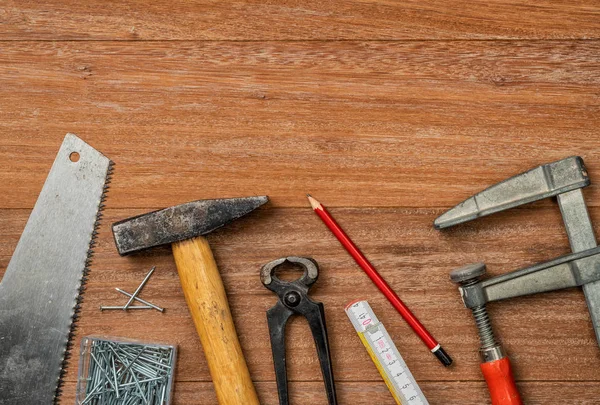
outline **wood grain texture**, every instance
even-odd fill
[[[527,405],[546,405],[558,402],[556,398],[578,398],[568,403],[576,405],[597,405],[598,382],[524,382],[519,384],[519,388],[528,398]],[[478,382],[461,382],[422,383],[421,387],[427,391],[428,400],[433,404],[464,405],[481,405],[486,403],[479,398],[485,397],[487,388],[484,383]],[[368,404],[373,403],[391,405],[395,404],[384,383],[366,385],[357,383],[341,382],[336,385],[340,404]],[[209,383],[199,382],[184,382],[177,385],[175,393],[175,402],[190,405],[204,405],[208,403],[216,403],[213,390]],[[292,404],[328,405],[322,390],[321,383],[309,382],[298,382],[291,387],[290,393]],[[259,382],[257,386],[261,392],[273,392],[277,389],[274,383]],[[260,400],[263,405],[280,405],[275,396],[269,394]],[[74,402],[74,395],[68,394],[65,398],[65,403],[69,404]],[[67,392],[72,392],[73,384],[67,383]]]
[[[464,400],[468,403],[487,403],[479,367],[478,342],[471,315],[462,305],[455,286],[448,279],[449,271],[465,263],[484,259],[492,275],[566,253],[568,245],[557,207],[522,209],[489,217],[446,232],[434,232],[429,225],[440,210],[380,208],[338,208],[331,211],[400,296],[456,359],[455,367],[448,370],[443,369],[353,262],[310,209],[267,207],[208,236],[221,271],[242,346],[262,403],[274,403],[275,389],[265,311],[276,302],[276,297],[262,286],[258,275],[261,265],[282,255],[296,254],[313,256],[321,265],[320,279],[312,290],[315,299],[324,301],[337,382],[351,390],[341,395],[341,403],[354,403],[348,397],[357,390],[367,390],[382,403],[392,403],[377,373],[344,313],[344,305],[355,298],[367,298],[391,334],[412,371],[433,404]],[[101,227],[94,264],[85,298],[76,344],[82,335],[99,334],[179,344],[180,352],[177,373],[177,388],[183,383],[210,383],[210,375],[180,285],[170,248],[156,249],[142,256],[122,258],[116,253],[109,227]],[[557,400],[568,401],[573,390],[560,391],[566,381],[586,381],[586,389],[599,394],[597,366],[600,356],[581,290],[572,289],[489,305],[491,316],[502,343],[510,353],[517,380],[529,388],[524,394],[526,401],[541,404],[551,396]],[[325,403],[318,363],[308,326],[296,318],[288,329],[290,340],[288,344],[290,380],[298,404],[308,396],[317,403]],[[152,264],[158,269],[141,296],[168,309],[164,312],[101,313],[98,306],[122,304],[125,299],[113,290],[116,286],[132,291]],[[0,218],[0,266],[5,268],[28,215],[28,210],[2,210]],[[109,209],[105,218],[106,224],[142,212],[138,210]],[[191,399],[182,393],[181,403],[216,403],[211,395]],[[74,362],[68,371],[67,380],[72,383],[77,378]],[[592,220],[600,222],[600,211],[592,209]],[[306,394],[301,387],[314,382],[314,388]],[[553,389],[547,391],[548,382],[557,382]],[[585,403],[587,393],[576,396]],[[210,390],[204,384],[193,389]]]
[[[600,178],[597,132],[600,121],[600,43],[596,41],[486,42],[421,42],[177,43],[159,42],[125,43],[6,43],[0,56],[1,100],[0,181],[11,193],[0,193],[0,208],[32,207],[56,148],[67,130],[77,133],[116,162],[118,174],[113,181],[112,206],[117,208],[162,207],[200,198],[268,194],[276,206],[305,207],[305,192],[315,193],[329,207],[344,206],[449,207],[489,185],[534,166],[580,153],[588,163],[592,180],[588,198],[591,205],[600,205],[600,195],[594,178]]]
[[[140,0],[108,0],[100,3],[70,0],[51,0],[29,1],[8,0],[0,7],[0,38],[15,40],[31,39],[40,40],[56,39],[67,40],[289,40],[326,39],[330,40],[351,39],[453,39],[460,38],[479,39],[518,38],[545,39],[551,38],[596,39],[600,36],[600,14],[596,0],[544,0],[533,2],[522,2],[514,0],[435,0],[424,2],[417,0],[398,1],[382,0],[365,1],[355,0],[320,1],[316,0],[240,0],[228,2],[217,2],[209,0],[181,0],[148,2]]]
[[[473,261],[485,261],[492,276],[569,252],[558,207],[550,199],[441,232],[432,230],[432,221],[441,212],[491,184],[538,165],[574,154],[584,157],[593,184],[584,191],[595,224],[600,224],[600,4],[595,0],[522,2],[514,0],[303,1],[285,0],[216,2],[207,0],[142,1],[9,0],[0,3],[0,276],[4,271],[65,133],[74,132],[117,163],[75,342],[90,334],[136,338],[179,345],[175,405],[217,405],[210,374],[186,305],[171,250],[166,247],[124,259],[117,255],[109,228],[110,223],[143,212],[196,199],[269,194],[271,203],[249,216],[208,236],[223,278],[240,341],[262,405],[278,404],[265,313],[277,300],[258,280],[261,265],[289,254],[313,256],[321,266],[320,279],[310,293],[325,306],[339,397],[342,404],[390,404],[394,403],[344,313],[344,305],[355,298],[367,298],[387,328],[432,405],[477,405],[490,403],[479,367],[475,326],[448,277],[450,270]],[[490,304],[492,322],[511,357],[517,382],[527,404],[596,404],[600,395],[600,354],[581,290],[574,289]],[[304,196],[309,191],[323,202],[397,292],[457,362],[453,368],[444,371],[309,208]],[[288,328],[289,377],[293,404],[326,404],[315,349],[306,323],[296,318]],[[114,287],[133,291],[153,264],[158,268],[141,296],[168,309],[164,312],[100,313],[99,306],[125,303]],[[69,368],[62,404],[74,403],[77,355]]]

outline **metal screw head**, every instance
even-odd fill
[[[478,263],[470,264],[454,270],[450,274],[450,279],[455,283],[464,283],[472,280],[476,280],[485,273],[486,269],[486,265],[481,262]]]

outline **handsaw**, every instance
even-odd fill
[[[105,197],[113,166],[111,161],[73,134],[67,134],[64,140],[0,284],[0,405],[42,405],[55,403],[60,393],[64,371],[82,299],[81,295],[86,281]]]

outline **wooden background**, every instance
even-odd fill
[[[325,304],[340,404],[390,404],[394,403],[344,314],[344,305],[355,298],[367,298],[386,325],[431,404],[489,404],[480,370],[475,325],[447,274],[454,268],[475,261],[486,261],[490,274],[498,274],[570,251],[556,203],[545,201],[441,232],[432,229],[434,217],[484,187],[539,164],[578,154],[586,161],[593,184],[585,192],[594,222],[600,225],[600,1],[539,0],[323,1],[305,0],[171,1],[109,0],[100,2],[65,0],[3,1],[0,7],[0,273],[4,271],[65,133],[74,132],[116,162],[116,168],[77,336],[98,334],[176,343],[180,349],[174,405],[216,405],[203,354],[186,307],[170,251],[166,247],[135,258],[118,257],[108,227],[113,221],[154,209],[196,199],[268,194],[272,202],[249,217],[209,236],[228,291],[242,344],[263,405],[278,404],[264,311],[277,300],[259,281],[259,266],[283,255],[310,255],[321,263],[321,277],[312,294]],[[513,361],[518,382],[526,404],[600,404],[600,354],[581,290],[573,289],[490,305],[492,320]],[[442,368],[307,206],[306,191],[324,202],[389,282],[456,360],[453,369]],[[307,325],[299,320],[288,329],[291,388],[294,404],[326,404],[317,358]],[[133,291],[153,264],[158,269],[141,296],[167,308],[165,312],[100,313],[99,306],[124,304],[114,287]],[[77,355],[69,367],[62,404],[74,404]]]

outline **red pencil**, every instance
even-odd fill
[[[440,361],[445,366],[450,366],[453,361],[440,345],[402,301],[362,253],[338,224],[324,206],[311,196],[307,195],[312,208],[337,238],[348,252],[395,308],[430,350]]]

